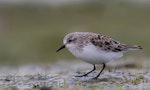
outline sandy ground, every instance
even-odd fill
[[[75,77],[75,75],[83,74],[87,72],[92,69],[92,65],[86,63],[78,60],[71,60],[67,61],[61,60],[55,63],[51,64],[44,64],[26,65],[16,66],[18,67],[10,66],[1,66],[0,69],[0,88],[3,90],[32,90],[30,89],[39,90],[45,90],[62,89],[67,90],[74,89],[72,90],[80,89],[78,90],[88,89],[86,90],[95,89],[93,90],[102,89],[106,90],[109,89],[150,89],[150,68],[149,64],[150,64],[149,58],[144,59],[142,58],[138,59],[132,58],[126,58],[128,59],[124,59],[112,62],[107,64],[107,67],[98,79],[96,80],[90,79],[95,76],[96,76],[99,71],[101,68],[101,66],[97,66],[97,70],[86,77]]]

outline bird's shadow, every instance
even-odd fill
[[[118,80],[123,80],[121,78],[111,77],[112,76],[105,77],[105,76],[97,78],[98,79],[93,79],[93,77],[91,76],[88,76],[84,77],[74,77],[74,80],[79,81],[90,84],[91,82],[91,84],[95,83],[104,82],[110,82]]]
[[[109,80],[109,78],[100,78],[96,79],[90,79],[86,81],[83,82],[88,83],[93,83],[91,84],[95,83],[104,82],[108,82]]]
[[[96,82],[94,83],[98,82],[96,83],[101,82],[108,82],[109,80],[109,78],[101,78],[93,79],[93,77],[90,77],[86,76],[84,77],[74,77],[74,81],[75,80],[83,82],[89,82],[87,83],[93,82],[91,83]]]

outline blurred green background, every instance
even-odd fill
[[[142,51],[135,52],[135,51],[126,56],[130,55],[135,57],[140,56],[149,57],[150,51],[149,47],[150,45],[150,3],[134,2],[128,2],[123,0],[119,2],[110,2],[107,0],[107,2],[95,1],[86,2],[82,2],[75,3],[75,2],[64,4],[56,4],[56,5],[45,3],[46,4],[26,3],[8,3],[10,4],[5,3],[1,3],[0,10],[0,64],[13,64],[42,62],[44,63],[48,62],[50,63],[54,61],[75,58],[65,49],[58,53],[56,53],[56,49],[63,44],[62,43],[63,37],[68,33],[75,31],[87,31],[91,32],[100,33],[108,36],[121,42],[133,45],[135,44],[140,45],[144,48]]]

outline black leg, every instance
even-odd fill
[[[97,79],[105,68],[106,64],[105,66],[105,63],[103,63],[103,66],[101,70],[97,76],[92,79]]]
[[[83,75],[75,76],[76,77],[81,77],[86,76],[92,72],[96,69],[95,65],[93,63],[93,69],[87,73]]]

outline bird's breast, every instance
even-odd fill
[[[97,64],[106,63],[112,60],[117,59],[123,56],[123,53],[119,52],[120,53],[116,52],[111,52],[103,51],[99,48],[91,44],[87,45],[81,48],[83,49],[79,50],[76,48],[70,48],[69,51],[76,57],[86,62],[93,64]]]

